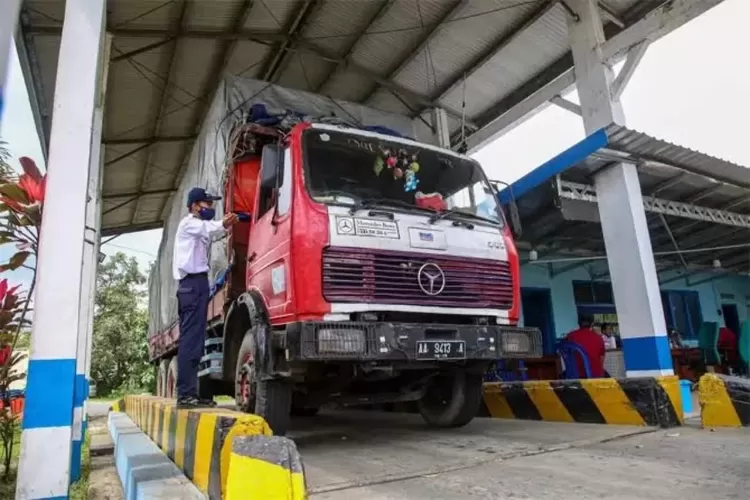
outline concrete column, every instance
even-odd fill
[[[0,4],[0,124],[2,119],[4,107],[4,99],[6,84],[6,80],[8,76],[10,55],[11,47],[13,43],[13,36],[18,18],[21,4],[21,0],[3,0]]]
[[[100,51],[99,73],[97,79],[96,97],[92,130],[84,237],[84,245],[81,282],[81,298],[79,314],[79,330],[76,361],[76,378],[74,392],[74,406],[72,436],[71,483],[80,479],[82,441],[85,437],[85,402],[88,398],[87,362],[90,362],[90,350],[92,345],[93,319],[96,273],[98,265],[98,250],[100,234],[97,224],[102,169],[101,142],[103,119],[104,93],[109,59],[108,36]]]
[[[598,200],[598,205],[622,339],[627,376],[673,375],[673,369],[652,248],[642,201],[642,195],[635,164],[619,163],[610,166],[595,175],[594,182]],[[571,47],[574,57],[576,80],[585,130],[588,135],[612,123],[624,125],[625,119],[620,102],[613,97],[612,84],[614,77],[612,69],[602,58],[603,29],[596,0],[568,0],[568,4],[580,19],[569,17],[568,26]]]
[[[87,197],[100,53],[104,30],[105,0],[67,0],[58,63],[48,167],[47,189],[41,231],[35,300],[35,312],[28,375],[16,499],[67,498],[71,473],[72,429],[79,330],[79,320]]]

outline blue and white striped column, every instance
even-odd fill
[[[89,350],[92,344],[94,297],[95,283],[98,260],[97,255],[99,236],[99,230],[96,225],[101,169],[101,139],[103,112],[101,105],[104,99],[97,98],[92,129],[91,152],[86,213],[86,225],[84,235],[84,242],[81,285],[78,344],[77,354],[72,437],[71,482],[77,481],[81,474],[82,443],[85,437],[86,425],[85,402],[88,398],[88,382],[86,374],[87,361],[90,357]]]
[[[0,125],[2,124],[2,120],[4,108],[5,91],[7,87],[6,81],[9,73],[11,47],[13,43],[13,37],[18,19],[21,5],[21,0],[3,0],[0,3]]]
[[[72,430],[79,330],[79,317],[87,195],[100,49],[104,31],[105,0],[67,0],[60,48],[54,100],[46,195],[38,262],[35,312],[29,364],[16,496],[18,500],[68,498],[71,469]]]
[[[654,258],[643,203],[638,173],[634,164],[623,162],[610,165],[595,174],[594,180],[602,229],[622,340],[626,373],[627,377],[674,375]],[[585,130],[590,135],[613,123],[626,124],[622,106],[612,90],[614,75],[608,61],[602,60],[601,46],[605,40],[598,2],[594,0],[568,0],[568,5],[577,15],[577,19],[568,16],[568,32],[574,60],[577,87]]]

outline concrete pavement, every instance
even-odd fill
[[[418,500],[496,498],[581,500],[604,498],[622,500],[650,498],[685,500],[745,498],[750,486],[750,432],[746,430],[723,430],[712,432],[692,427],[664,430],[628,427],[507,420],[477,419],[463,429],[437,431],[426,429],[417,415],[342,412],[327,414],[299,421],[290,435],[297,443],[303,457],[311,498],[331,500],[363,498],[375,500],[413,499]]]

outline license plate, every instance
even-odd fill
[[[416,358],[423,360],[446,359],[464,359],[466,356],[465,341],[417,341],[416,350]]]

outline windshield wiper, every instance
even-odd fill
[[[462,211],[455,209],[447,209],[433,215],[428,219],[429,224],[433,224],[449,216],[458,216],[470,218],[477,220],[480,220],[484,222],[495,222],[490,219],[475,214]],[[458,220],[454,220],[454,223],[460,223],[471,229],[474,225],[467,222]]]
[[[360,210],[377,206],[380,207],[386,207],[391,206],[411,210],[416,210],[434,212],[431,210],[416,206],[408,202],[398,200],[384,199],[367,198],[359,200],[350,210],[350,214],[355,215]]]

